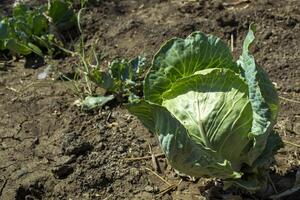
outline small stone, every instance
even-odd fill
[[[108,187],[107,188],[107,193],[112,193],[114,191],[112,187],[110,186]]]
[[[126,118],[125,122],[126,121],[128,123],[132,122],[132,116],[131,115],[127,115]]]
[[[123,147],[124,146],[119,146],[117,149],[118,152],[123,153],[125,151]]]
[[[27,168],[22,168],[16,172],[18,178],[19,178],[28,173],[28,172]]]
[[[155,199],[151,193],[147,192],[140,192],[142,193],[137,193],[134,198],[135,199]],[[165,196],[164,194],[163,196]]]
[[[95,148],[96,151],[100,151],[104,150],[106,146],[105,145],[103,142],[100,142]]]
[[[154,190],[154,188],[153,187],[148,185],[148,186],[145,187],[145,191],[148,192],[153,192]]]
[[[133,194],[137,194],[141,191],[137,189],[135,190],[133,190],[132,192]]]
[[[272,36],[272,32],[270,31],[268,31],[264,33],[263,36],[264,39],[268,39]]]
[[[76,161],[76,157],[73,155],[71,156],[63,156],[58,159],[56,163],[57,165],[58,166],[59,166],[72,163],[75,161]]]
[[[33,141],[33,144],[38,145],[39,143],[39,137],[36,136]]]
[[[289,27],[295,27],[298,22],[296,19],[289,17],[286,21],[286,25]]]
[[[300,134],[300,123],[296,123],[293,128],[293,130],[296,134]]]
[[[293,125],[291,121],[286,121],[285,126],[286,130],[290,132],[294,132],[293,129]],[[289,118],[289,120],[290,120],[290,119]]]

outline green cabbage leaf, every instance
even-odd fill
[[[214,177],[223,179],[230,185],[236,185],[251,190],[256,190],[262,187],[266,181],[265,173],[275,153],[282,145],[281,139],[273,130],[278,112],[278,97],[276,91],[264,70],[256,64],[254,58],[248,51],[254,39],[255,26],[251,25],[243,46],[243,52],[238,61],[234,60],[227,45],[217,37],[198,32],[194,32],[185,39],[174,38],[165,43],[154,57],[151,67],[146,76],[144,83],[144,98],[139,102],[128,106],[129,111],[133,114],[153,133],[157,135],[161,147],[172,167],[181,173],[195,177]]]

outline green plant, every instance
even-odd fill
[[[76,18],[74,13],[67,2],[60,0],[53,0],[49,2],[48,6],[42,6],[31,10],[25,4],[17,4],[13,9],[12,17],[0,17],[0,51],[8,50],[12,53],[19,55],[27,55],[33,53],[42,56],[44,48],[49,55],[53,55],[58,49],[57,46],[63,46],[58,33],[72,27],[76,24]]]
[[[49,0],[48,3],[48,7],[47,14],[50,18],[50,20],[49,20],[54,27],[60,31],[65,31],[73,27],[77,22],[76,16],[73,10],[72,9],[72,2],[70,2],[62,0]]]
[[[141,94],[142,86],[142,76],[146,69],[146,58],[142,56],[139,56],[131,60],[121,59],[114,59],[109,66],[109,70],[105,72],[106,71],[101,71],[96,69],[91,72],[90,76],[91,80],[101,87],[105,89],[107,93],[111,93],[121,100],[128,97],[129,101],[133,101],[135,98],[139,98],[137,94]]]
[[[146,67],[146,61],[145,57],[139,56],[131,60],[121,59],[116,59],[109,65],[108,70],[104,70],[99,67],[92,66],[85,61],[86,65],[82,74],[84,77],[86,87],[85,91],[91,91],[86,93],[87,95],[81,103],[82,107],[88,110],[103,106],[110,101],[114,99],[121,103],[129,101],[129,102],[133,102],[139,99],[139,96],[142,92],[142,88],[143,72],[145,72]],[[102,88],[102,92],[99,92],[98,88]]]
[[[79,49],[75,52],[69,52],[74,55],[79,59],[76,65],[76,76],[79,80],[72,81],[73,83],[75,94],[79,94],[80,100],[75,103],[86,110],[94,109],[104,105],[110,101],[116,99],[119,103],[136,101],[142,94],[142,85],[143,77],[147,68],[146,58],[143,56],[139,56],[131,60],[115,58],[105,70],[100,63],[100,56],[96,53],[95,48],[97,42],[96,40],[88,52],[85,50],[84,33],[81,28],[81,14],[84,9],[81,9],[78,13],[77,17],[79,32],[80,30],[81,36],[79,42]]]
[[[228,47],[219,38],[199,32],[194,32],[185,39],[174,38],[164,44],[157,53],[154,58],[150,69],[146,76],[144,86],[144,98],[138,102],[128,106],[129,111],[138,117],[149,130],[157,135],[161,147],[171,165],[181,173],[194,177],[200,177],[205,176],[223,178],[227,186],[236,185],[251,191],[259,189],[266,184],[268,175],[267,171],[273,156],[282,145],[281,138],[271,130],[276,122],[278,110],[278,99],[277,94],[267,75],[261,67],[256,64],[253,56],[249,54],[249,47],[254,39],[254,26],[251,25],[243,46],[243,52],[238,61],[235,62]]]

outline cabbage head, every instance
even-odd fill
[[[180,173],[194,177],[212,177],[224,179],[228,186],[234,184],[250,190],[257,190],[266,182],[265,174],[275,153],[282,145],[281,139],[273,130],[278,111],[278,97],[276,91],[264,70],[256,64],[253,56],[249,54],[249,47],[254,39],[254,25],[251,25],[243,45],[243,52],[239,59],[235,61],[228,46],[217,37],[199,32],[194,32],[185,39],[174,38],[166,42],[155,55],[151,67],[146,76],[144,83],[144,98],[137,103],[128,106],[130,112],[138,117],[143,124],[153,133],[157,135],[159,143],[168,161],[173,168]]]

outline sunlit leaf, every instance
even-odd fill
[[[104,105],[115,98],[113,95],[108,95],[110,96],[98,96],[92,97],[94,96],[89,96],[84,99],[81,104],[83,108],[83,109],[88,110],[90,110],[104,106]]]

